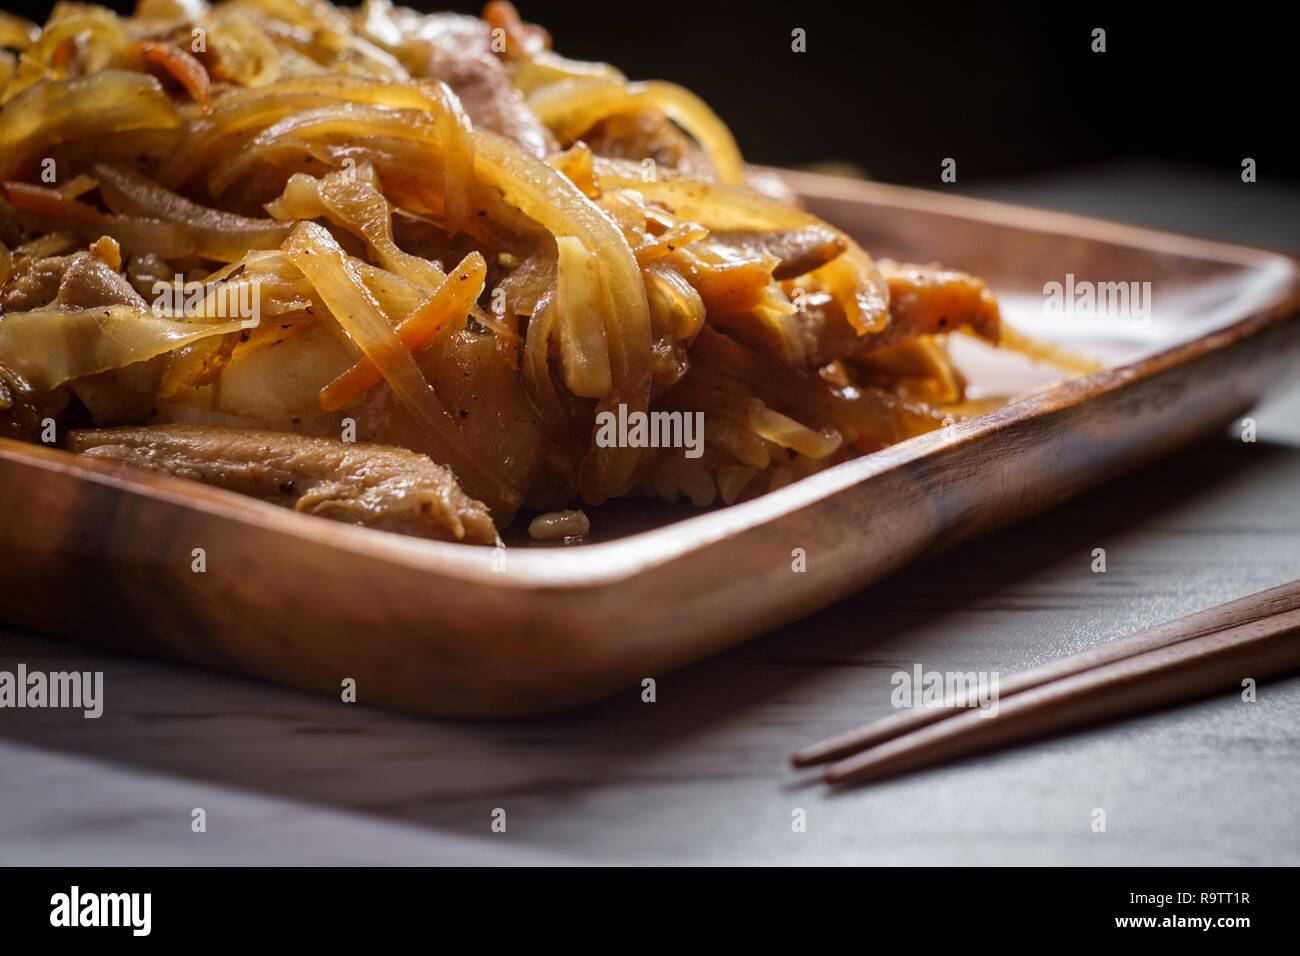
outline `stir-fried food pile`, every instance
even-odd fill
[[[89,4],[61,3],[43,28],[0,13],[0,434],[214,484],[339,520],[451,540],[489,544],[521,508],[547,512],[634,494],[732,503],[952,421],[966,411],[963,380],[946,355],[946,334],[964,330],[993,344],[1005,337],[994,298],[977,277],[936,267],[874,261],[846,234],[806,213],[777,179],[747,169],[726,126],[693,94],[666,82],[631,82],[610,66],[565,59],[507,3],[491,2],[480,17],[417,13],[377,0],[346,10],[320,0],[142,0],[130,19]]]

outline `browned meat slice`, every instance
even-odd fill
[[[0,242],[11,248],[21,244],[23,232],[18,221],[17,213],[5,197],[0,197]]]
[[[57,424],[56,437],[60,433],[62,418],[69,405],[70,393],[66,387],[45,391],[35,389],[17,373],[0,365],[0,436],[39,444],[48,435],[44,435],[46,422],[51,419]]]
[[[163,282],[171,285],[177,272],[155,253],[147,253],[143,255],[131,257],[127,262],[125,268],[125,275],[132,287],[142,296],[151,296],[156,283]]]
[[[18,269],[0,294],[0,305],[3,311],[27,311],[54,305],[70,309],[82,309],[105,305],[130,305],[143,309],[147,303],[121,274],[100,256],[116,257],[115,243],[108,247],[95,243],[96,252],[82,251],[70,255],[21,260]]]
[[[398,448],[271,432],[247,431],[209,426],[165,425],[73,431],[67,447],[86,455],[198,481],[338,521],[442,540],[491,545],[498,541],[496,531],[486,506],[464,494],[451,472],[425,456]]]
[[[859,337],[834,301],[824,294],[811,295],[800,317],[810,365],[815,366],[887,346],[924,334],[939,334],[967,326],[979,336],[995,344],[999,339],[1000,315],[996,299],[982,280],[963,272],[932,265],[901,264],[890,260],[878,260],[876,264],[888,288],[890,299],[888,324],[882,331]]]
[[[513,140],[535,156],[542,157],[559,147],[554,138],[527,106],[523,96],[512,84],[501,63],[488,52],[477,55],[463,49],[448,49],[439,44],[432,46],[428,68],[430,74],[446,83],[458,96],[475,127],[492,131]]]
[[[805,274],[827,263],[842,253],[847,248],[843,237],[829,228],[821,226],[809,226],[804,228],[767,232],[737,230],[711,233],[710,239],[745,256],[771,255],[780,260],[772,274],[778,280],[794,278]]]
[[[682,173],[712,178],[712,167],[702,149],[658,109],[639,109],[603,118],[579,137],[599,156],[636,162],[649,158],[658,166],[676,169]]]
[[[130,425],[145,421],[154,413],[155,397],[165,366],[165,356],[158,356],[152,359],[82,377],[69,382],[65,387],[77,399],[90,415],[91,422],[97,426]]]
[[[19,261],[13,275],[0,291],[0,312],[28,311],[41,308],[51,303],[58,293],[60,284],[71,260],[87,253],[78,253],[73,256],[48,257],[36,259],[23,259]]]
[[[475,127],[488,130],[510,138],[538,157],[543,157],[559,147],[553,137],[527,106],[523,94],[512,85],[505,65],[492,51],[491,26],[478,18],[449,13],[424,16],[403,10],[392,10],[393,20],[408,38],[414,36],[424,41],[428,54],[425,63],[409,64],[416,73],[444,81],[459,98]]]
[[[84,309],[107,305],[127,305],[142,309],[147,308],[147,304],[141,296],[120,273],[90,253],[78,253],[72,257],[60,283],[55,301],[57,305],[72,310]]]
[[[967,325],[979,336],[993,342],[997,342],[1000,326],[1000,314],[996,300],[982,279],[960,271],[933,265],[902,264],[889,260],[878,260],[877,265],[888,286],[890,295],[890,323],[881,332],[862,338],[857,352],[866,351],[925,334],[940,334]]]
[[[638,163],[648,158],[653,160],[657,167],[673,169],[682,174],[708,179],[715,178],[713,166],[704,150],[659,109],[647,108],[615,114],[597,122],[578,137],[589,146],[594,154],[603,158]],[[798,209],[803,205],[796,192],[775,171],[747,165],[743,173],[745,184],[760,194]]]

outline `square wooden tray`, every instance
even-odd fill
[[[1300,333],[1300,267],[1288,256],[1079,217],[880,185],[791,173],[813,211],[851,232],[876,256],[946,264],[987,278],[1013,326],[1105,357],[1108,370],[1052,387],[1054,375],[994,352],[971,349],[961,357],[973,385],[1030,395],[995,412],[854,460],[750,502],[700,513],[651,503],[622,502],[592,511],[597,541],[568,548],[511,547],[494,563],[491,549],[413,540],[305,516],[211,488],[79,459],[59,450],[0,440],[0,617],[20,625],[136,651],[237,671],[332,695],[353,677],[360,702],[434,715],[506,716],[564,709],[657,676],[832,603],[927,553],[1049,507],[1231,422],[1295,370]],[[1043,317],[1044,283],[1075,280],[1151,282],[1153,310],[1149,322],[1057,322]],[[206,572],[192,572],[192,548],[206,551]],[[806,571],[793,571],[793,550],[806,554]]]

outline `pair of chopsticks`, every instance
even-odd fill
[[[1295,581],[1075,653],[1000,680],[997,715],[985,716],[978,707],[974,688],[965,698],[947,701],[943,707],[906,710],[804,748],[790,758],[797,769],[825,763],[824,780],[833,785],[864,783],[1015,741],[1200,696],[1231,687],[1240,688],[1245,678],[1261,679],[1300,668],[1300,581]]]

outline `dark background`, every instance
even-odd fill
[[[793,167],[828,159],[850,162],[882,180],[920,184],[937,183],[942,158],[955,157],[962,185],[1057,167],[1139,157],[1195,163],[1239,182],[1242,157],[1257,159],[1259,180],[1300,176],[1294,129],[1294,42],[1264,5],[1141,7],[1135,4],[758,3],[648,0],[517,0],[522,16],[549,28],[557,51],[570,57],[610,61],[633,78],[668,78],[699,92],[732,128],[749,160]],[[416,7],[479,12],[480,2],[417,0]],[[1107,29],[1107,53],[1090,52],[1092,28]],[[807,30],[807,53],[791,52],[791,30]],[[29,16],[41,17],[50,5],[37,3]],[[109,5],[122,11],[133,6],[120,0]]]
[[[1238,178],[1242,157],[1255,157],[1263,175],[1300,176],[1293,111],[1283,106],[1283,91],[1295,91],[1293,44],[1253,6],[1217,8],[1211,19],[1190,16],[1196,5],[1182,5],[1178,14],[1142,9],[1135,4],[808,3],[594,3],[520,0],[521,14],[548,26],[558,52],[581,58],[604,58],[635,78],[663,78],[680,82],[702,95],[731,126],[748,158],[783,166],[832,158],[853,161],[880,179],[903,182],[937,181],[942,158],[955,157],[962,181],[1015,175],[1052,166],[1143,154],[1219,166]],[[1095,55],[1090,49],[1092,28],[1106,28],[1107,52]],[[807,30],[807,53],[791,52],[791,29]]]

